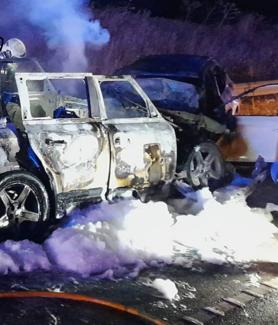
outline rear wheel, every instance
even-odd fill
[[[49,202],[48,194],[45,187],[39,179],[28,172],[19,171],[7,174],[0,179],[0,232],[2,239],[5,238],[21,239],[26,238],[38,239],[38,237],[43,228],[42,226],[46,224],[49,218],[50,205]]]
[[[208,186],[209,179],[219,180],[224,177],[224,173],[225,171],[223,158],[216,145],[212,143],[208,142],[204,142],[193,148],[185,164],[186,177],[191,186],[198,188]]]

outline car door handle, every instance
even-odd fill
[[[121,143],[121,139],[119,136],[114,139],[114,144],[116,145],[120,145]]]
[[[45,138],[45,143],[48,145],[62,144],[66,144],[67,143],[63,140],[54,140],[47,138],[46,140]]]
[[[118,134],[120,135],[116,135],[113,140],[115,146],[123,146],[127,145],[131,143],[131,139],[125,135],[123,134]]]

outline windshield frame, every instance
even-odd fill
[[[101,95],[101,99],[100,100],[103,107],[104,116],[103,116],[105,120],[114,120],[121,121],[130,120],[143,119],[147,119],[155,117],[161,117],[160,113],[142,88],[138,83],[133,77],[129,75],[119,76],[112,76],[96,75],[98,76],[94,76],[97,81],[97,85],[98,91]],[[148,117],[126,118],[117,118],[109,119],[106,112],[106,109],[100,84],[105,81],[108,81],[113,82],[117,81],[118,82],[122,81],[126,81],[130,83],[133,88],[134,88],[144,101],[146,104],[146,108],[149,112]]]
[[[92,74],[86,73],[15,73],[15,77],[19,95],[20,97],[21,109],[22,117],[23,121],[46,120],[53,121],[55,119],[48,117],[33,117],[31,112],[30,97],[29,98],[30,92],[27,85],[28,81],[41,81],[45,80],[52,81],[50,80],[69,79],[74,79],[79,80],[83,79],[86,81],[92,79]],[[87,87],[88,91],[87,97],[88,103],[88,108],[89,118],[91,115],[91,105],[92,107],[90,92],[89,87]]]

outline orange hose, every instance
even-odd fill
[[[163,325],[167,324],[162,321],[152,318],[139,312],[137,309],[120,304],[83,295],[77,294],[68,293],[36,291],[20,291],[16,292],[8,292],[0,293],[0,299],[3,298],[54,298],[70,300],[81,302],[85,302],[97,305],[105,306],[106,307],[138,317],[153,324],[159,325]]]

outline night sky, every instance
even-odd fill
[[[236,1],[232,1],[238,5],[238,6],[244,10],[250,11],[254,11],[267,16],[274,17],[278,17],[278,1],[276,0],[264,0],[266,1],[258,0],[234,0]]]
[[[153,15],[158,16],[163,16],[169,18],[180,18],[180,8],[183,0],[92,0],[92,2],[100,6],[107,5],[112,5],[112,6],[132,4],[141,9],[146,9],[151,11]],[[264,0],[266,1],[258,0],[231,0],[229,1],[235,3],[242,12],[254,12],[272,18],[278,18],[278,4],[278,0]],[[211,5],[218,0],[199,0],[202,4],[206,4]],[[189,0],[193,2],[197,0]]]

